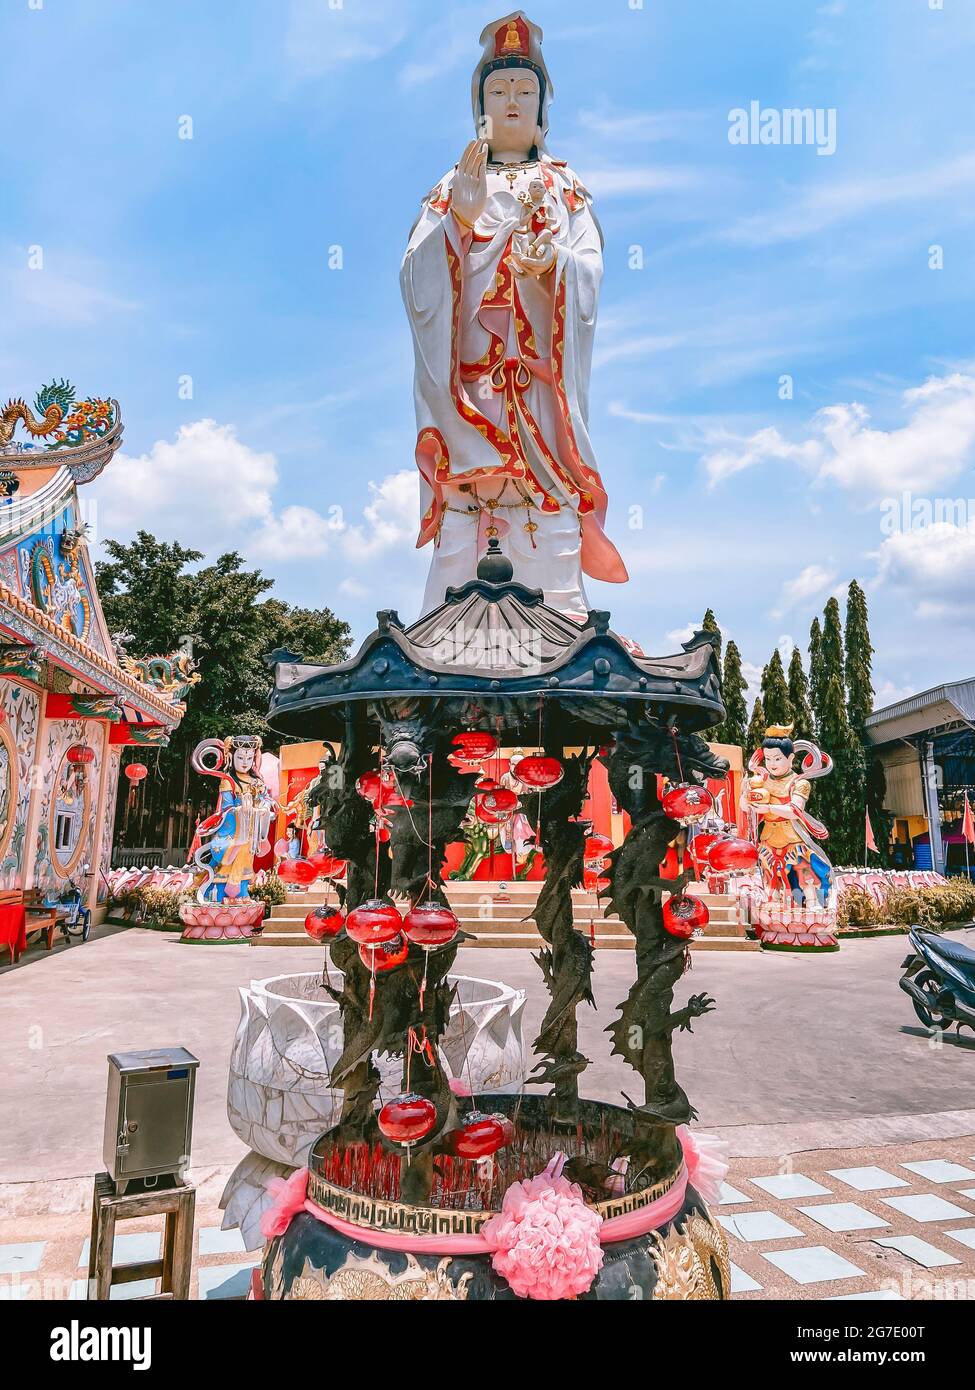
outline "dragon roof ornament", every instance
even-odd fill
[[[65,465],[76,483],[84,483],[98,476],[121,444],[123,430],[118,402],[110,398],[89,397],[79,400],[71,383],[62,380],[52,382],[37,393],[31,409],[22,398],[11,398],[0,411],[0,469],[16,471]],[[19,426],[29,438],[24,442],[14,439]]]

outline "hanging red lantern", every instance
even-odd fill
[[[283,882],[297,884],[299,880],[297,866],[298,860],[290,858],[286,858],[279,864],[277,872],[278,876]]]
[[[519,803],[516,793],[502,786],[481,794],[477,799],[489,813],[500,818],[505,818],[514,812],[517,808]]]
[[[524,785],[540,791],[558,784],[564,778],[564,769],[560,761],[553,757],[538,755],[530,755],[519,760],[514,769],[514,776]]]
[[[402,930],[412,943],[426,949],[434,949],[447,945],[456,935],[459,929],[459,920],[450,908],[434,901],[413,907],[403,919]]]
[[[382,773],[374,770],[362,774],[356,781],[356,790],[365,799],[377,810],[413,804],[404,798],[397,788],[395,776],[385,768]]]
[[[376,975],[395,969],[407,960],[409,953],[409,942],[404,935],[398,934],[388,940],[372,946],[360,944],[358,948],[360,958]]]
[[[705,904],[700,899],[682,895],[669,898],[662,906],[663,924],[668,932],[678,938],[687,939],[693,936],[696,931],[705,927],[709,919],[709,913]]]
[[[351,911],[346,918],[346,929],[352,940],[361,945],[378,945],[393,938],[400,933],[402,926],[402,919],[398,910],[392,902],[387,899],[372,899],[365,902]]]
[[[301,885],[308,886],[316,881],[318,874],[316,866],[308,859],[300,858],[292,861],[294,865],[295,881]]]
[[[503,785],[491,776],[480,778],[475,784],[475,790],[481,792],[493,791]]]
[[[67,761],[72,764],[79,765],[86,765],[92,763],[95,757],[95,752],[93,748],[83,744],[75,744],[68,748],[66,754]]]
[[[600,875],[597,868],[585,867],[583,874],[583,886],[586,891],[593,892],[601,892],[607,890],[610,886],[610,880]]]
[[[329,879],[340,878],[346,873],[347,861],[323,852],[316,852],[308,856],[309,862],[315,866],[317,876]]]
[[[498,1117],[473,1110],[466,1116],[463,1125],[449,1135],[450,1147],[457,1156],[469,1159],[478,1159],[486,1157],[494,1153],[506,1144],[505,1129]]]
[[[586,864],[598,866],[601,862],[614,848],[613,842],[609,837],[599,834],[593,834],[586,839],[584,846],[584,860]]]
[[[136,762],[127,765],[124,770],[126,776],[132,783],[136,783],[145,778],[148,774],[148,768],[142,763]]]
[[[706,862],[709,849],[720,838],[717,834],[703,833],[696,833],[690,843],[689,848],[695,859]]]
[[[378,1125],[382,1134],[389,1140],[409,1145],[418,1141],[430,1133],[436,1122],[436,1108],[432,1101],[415,1093],[403,1093],[384,1105],[378,1114]]]
[[[452,755],[466,763],[479,764],[497,752],[498,743],[494,735],[480,731],[461,731],[452,738],[452,745],[456,753]]]
[[[703,819],[713,807],[713,798],[707,788],[697,784],[681,783],[671,787],[662,799],[662,809],[668,817],[678,820],[684,825],[693,824]]]
[[[707,850],[706,855],[708,864],[714,871],[719,873],[740,870],[749,870],[754,868],[758,861],[758,849],[752,842],[743,838],[732,837],[725,839],[717,839]]]
[[[339,933],[344,923],[344,916],[340,909],[333,906],[321,905],[307,915],[304,922],[305,931],[313,940],[318,941],[335,938]]]

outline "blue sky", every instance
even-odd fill
[[[589,423],[611,502],[609,525],[633,576],[628,586],[590,586],[590,598],[650,651],[667,651],[709,605],[755,667],[780,643],[806,642],[811,616],[854,575],[869,591],[881,699],[972,673],[975,512],[975,459],[973,6],[963,0],[752,0],[539,1],[527,11],[542,27],[555,90],[549,146],[591,187],[607,241]],[[124,453],[92,488],[96,536],[130,536],[139,525],[214,553],[234,546],[272,575],[283,599],[332,606],[363,636],[380,606],[415,616],[429,557],[416,551],[411,348],[396,277],[418,202],[470,139],[469,83],[480,30],[502,7],[414,0],[166,0],[4,0],[2,12],[4,171],[0,219],[0,390],[29,396],[50,377],[67,375],[82,393],[116,395],[127,423]],[[760,106],[835,109],[836,147],[730,144],[730,110]],[[907,493],[922,524],[891,528],[891,500]],[[42,247],[43,269],[28,269],[30,247]],[[942,247],[943,269],[931,269],[932,245]]]

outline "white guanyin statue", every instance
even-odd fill
[[[413,334],[415,355],[416,459],[421,475],[421,521],[418,545],[434,544],[423,612],[442,604],[446,588],[472,579],[490,536],[498,536],[520,582],[544,591],[547,603],[567,614],[583,616],[589,608],[582,574],[615,583],[627,580],[624,563],[603,529],[607,503],[588,432],[588,388],[602,259],[602,237],[589,194],[565,162],[551,158],[545,146],[552,87],[541,51],[542,32],[519,11],[486,27],[471,90],[477,137],[424,201],[402,264],[401,286]]]

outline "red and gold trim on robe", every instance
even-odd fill
[[[568,467],[553,453],[524,397],[532,379],[533,364],[540,364],[534,333],[520,297],[509,258],[511,239],[503,252],[493,286],[483,298],[481,308],[509,308],[514,315],[519,357],[504,358],[505,340],[489,329],[490,345],[476,362],[461,362],[459,353],[463,286],[462,262],[445,231],[444,239],[452,302],[451,397],[459,417],[478,431],[499,456],[498,464],[465,471],[459,477],[465,482],[504,478],[523,480],[534,490],[540,510],[559,512],[561,504],[541,485],[527,458],[522,432],[526,429],[543,460],[573,500],[582,528],[583,571],[602,579],[622,581],[627,577],[623,562],[602,529],[608,501],[598,472],[583,463],[575,438],[564,377],[566,286],[563,275],[556,289],[551,337],[551,375],[559,430],[568,458]],[[417,547],[436,537],[445,507],[444,485],[452,481],[449,452],[441,432],[432,426],[420,430],[416,444],[416,465],[434,493],[431,504],[421,521]],[[463,384],[488,376],[493,390],[503,392],[506,432],[484,416],[461,390]]]

